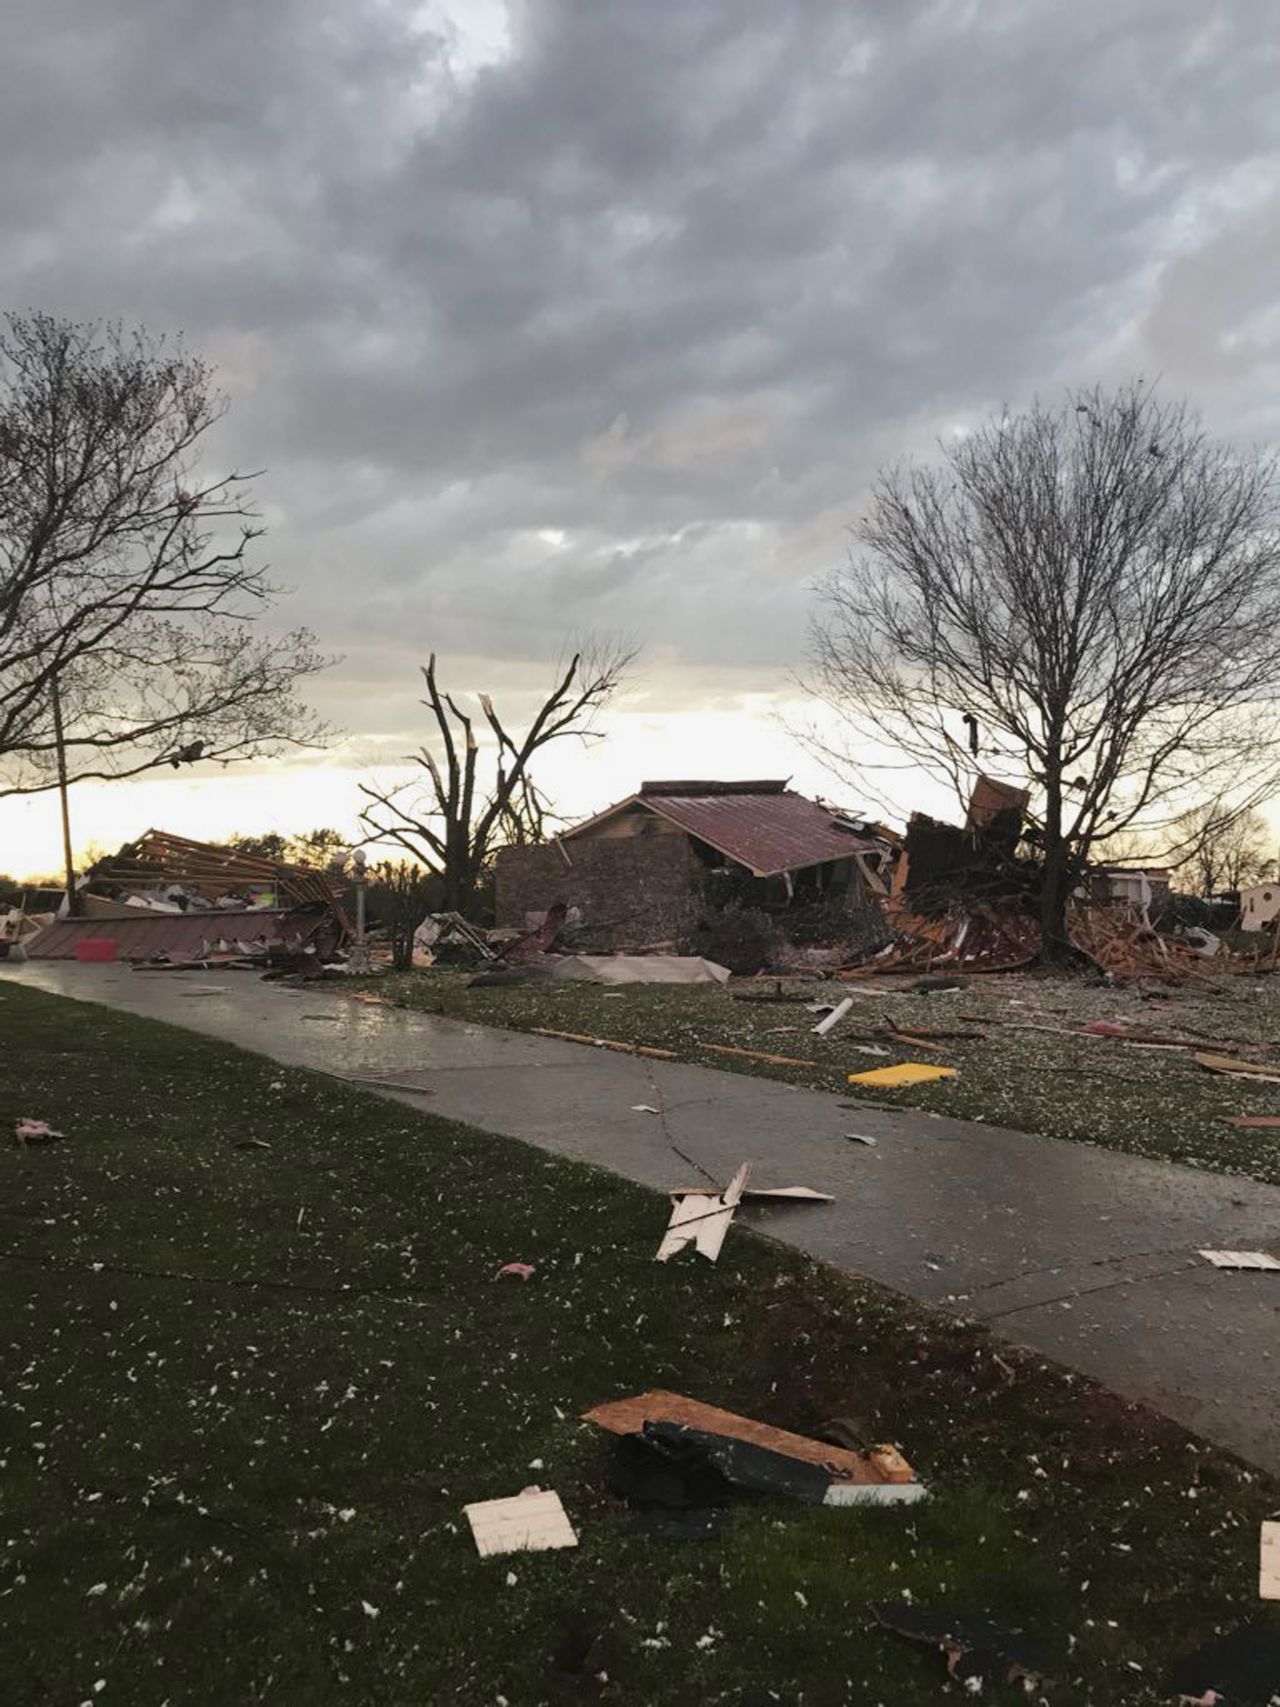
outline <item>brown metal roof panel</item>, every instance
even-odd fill
[[[762,877],[854,856],[856,852],[873,850],[877,844],[835,824],[833,810],[796,793],[779,794],[695,796],[645,796],[644,804]]]
[[[196,958],[210,945],[220,941],[270,945],[309,939],[326,921],[326,914],[293,910],[221,911],[141,916],[135,919],[57,919],[25,942],[26,953],[30,959],[75,959],[77,944],[86,939],[109,939],[117,942],[117,958],[128,961],[167,956],[177,959]]]

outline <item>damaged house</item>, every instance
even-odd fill
[[[645,782],[636,793],[546,843],[501,849],[495,863],[495,911],[498,926],[525,930],[558,901],[576,910],[582,932],[598,947],[638,949],[687,939],[707,915],[732,907],[756,909],[786,918],[817,907],[846,922],[847,936],[875,936],[882,928],[880,901],[886,894],[897,839],[885,828],[849,817],[793,791],[780,780],[730,782],[685,780]]]
[[[335,951],[351,933],[340,883],[330,874],[153,830],[95,863],[77,888],[74,914],[66,899],[57,916],[24,940],[29,959],[109,959],[175,962],[221,956],[263,958],[280,951],[312,953],[321,958]]]

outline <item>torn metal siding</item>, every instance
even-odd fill
[[[233,953],[240,943],[252,948],[306,942],[325,926],[335,928],[331,914],[286,910],[188,912],[184,914],[141,914],[135,919],[104,919],[82,918],[56,920],[24,942],[28,959],[75,959],[77,944],[87,939],[110,939],[117,943],[117,958],[127,961],[165,957],[180,959],[198,958],[222,945]]]

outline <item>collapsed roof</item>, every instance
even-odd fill
[[[98,895],[168,884],[189,889],[211,904],[242,891],[266,887],[275,890],[281,907],[329,906],[341,912],[340,886],[325,872],[151,829],[135,841],[124,845],[116,854],[99,860],[88,872],[85,887]]]
[[[216,953],[260,955],[276,947],[297,947],[321,937],[330,950],[351,933],[338,882],[327,873],[177,836],[163,831],[153,830],[93,865],[76,897],[83,915],[57,918],[26,940],[26,953],[33,959],[76,958],[81,943],[90,938],[111,939],[121,960],[182,959]]]

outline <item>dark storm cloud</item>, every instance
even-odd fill
[[[808,584],[835,555],[871,470],[997,404],[1140,366],[1195,394],[1219,431],[1275,433],[1276,56],[1270,7],[1185,0],[943,3],[741,0],[528,0],[508,12],[509,41],[472,41],[476,3],[432,10],[381,0],[112,0],[27,0],[12,12],[0,78],[0,295],[9,302],[179,326],[222,365],[235,402],[224,444],[243,466],[265,464],[272,560],[328,643],[400,661],[426,645],[514,659],[553,654],[565,628],[625,628],[697,667],[738,665],[750,686],[780,680],[799,652]]]

